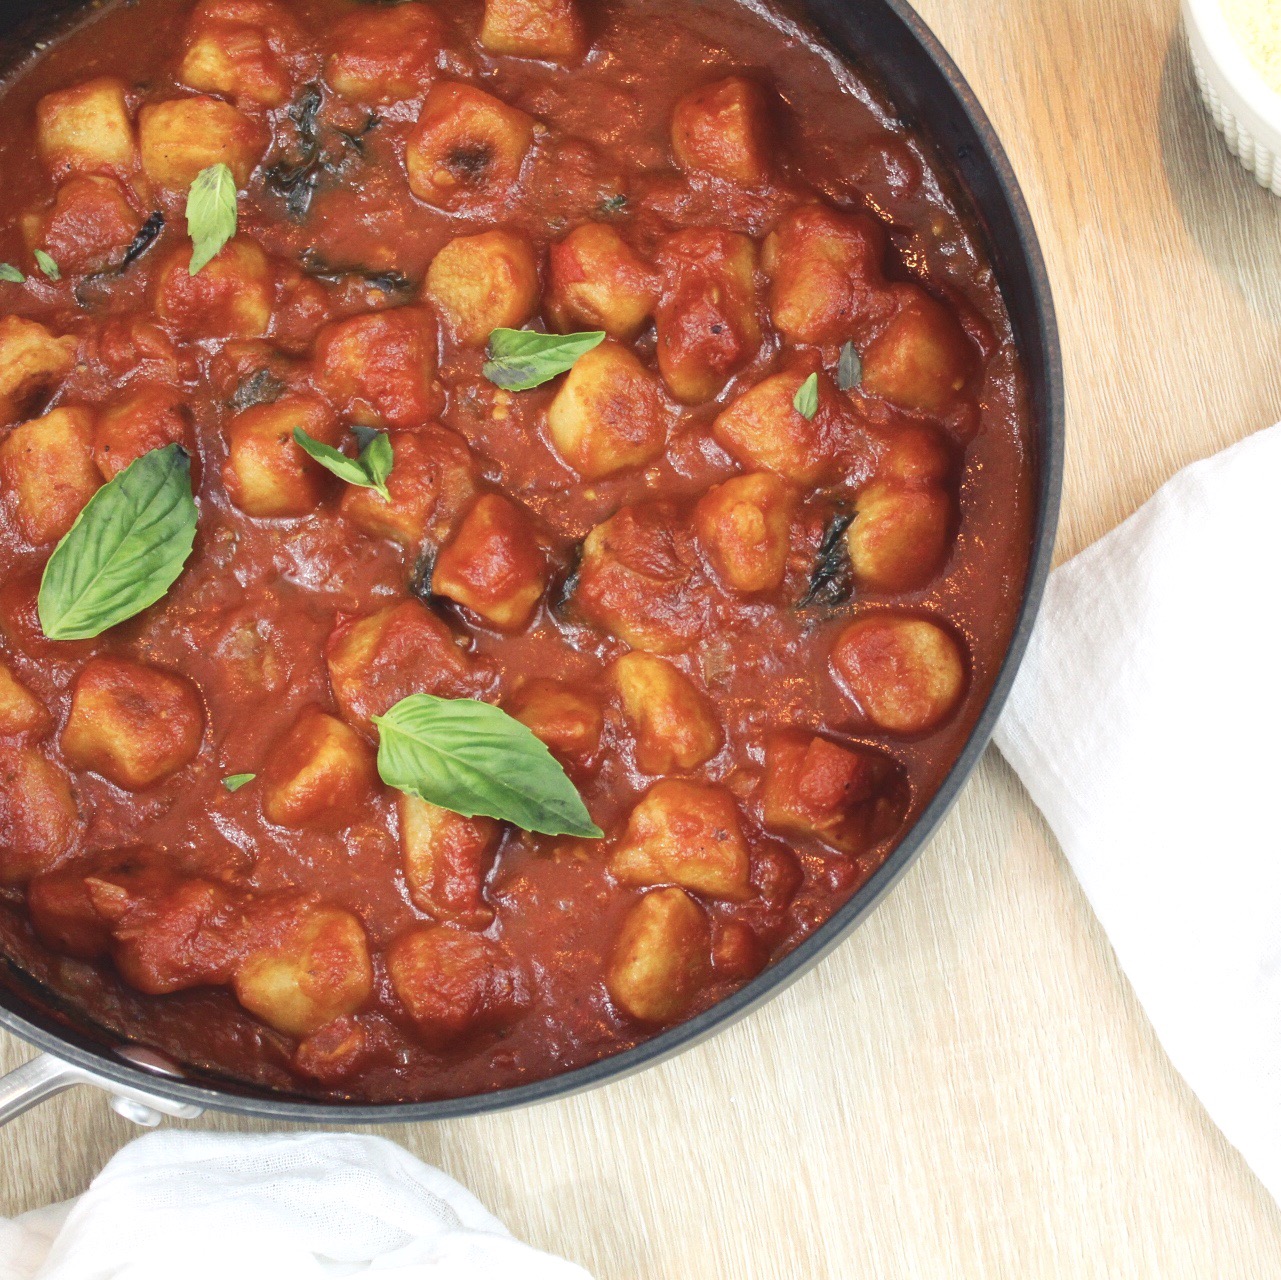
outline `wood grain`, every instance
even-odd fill
[[[759,1014],[675,1062],[593,1094],[515,1114],[384,1133],[463,1180],[524,1239],[580,1260],[604,1280],[661,1277],[1111,1277],[1214,1280],[1281,1274],[1281,1214],[1170,1068],[1053,840],[1007,766],[990,752],[942,833],[884,907],[838,953]],[[1067,490],[1059,555],[1073,553],[1133,511],[1173,470],[1281,417],[1281,206],[1237,167],[1198,107],[1172,0],[922,0],[920,7],[971,80],[1007,144],[1041,232],[1061,314],[1069,395]],[[98,1096],[82,1091],[46,1105],[0,1133],[0,1212],[11,1213],[79,1192],[112,1151],[135,1134]],[[26,1046],[0,1036],[0,1064],[22,1061]],[[248,1122],[210,1116],[208,1128],[252,1128]]]

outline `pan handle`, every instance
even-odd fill
[[[93,1086],[110,1094],[110,1105],[118,1114],[143,1127],[156,1127],[165,1115],[192,1120],[203,1114],[203,1109],[193,1104],[181,1103],[112,1081],[67,1063],[47,1053],[43,1053],[0,1078],[0,1126],[49,1098],[79,1085]]]

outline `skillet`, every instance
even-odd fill
[[[1051,294],[1034,227],[1003,148],[968,84],[922,20],[903,0],[806,0],[793,6],[833,47],[880,87],[906,124],[933,147],[937,170],[952,183],[954,198],[975,224],[1005,301],[1028,383],[1036,507],[1031,553],[1018,620],[999,676],[962,752],[928,806],[883,864],[851,898],[795,949],[730,996],[704,1012],[622,1053],[535,1083],[478,1095],[416,1103],[348,1105],[274,1091],[178,1065],[144,1046],[121,1043],[7,961],[0,960],[0,1025],[42,1051],[39,1056],[0,1080],[0,1124],[64,1089],[86,1083],[107,1090],[117,1111],[141,1124],[157,1124],[162,1114],[191,1118],[210,1108],[278,1121],[335,1124],[423,1121],[490,1112],[569,1095],[643,1069],[690,1047],[750,1012],[816,964],[867,916],[917,857],[956,798],[987,744],[1032,631],[1052,553],[1061,487],[1064,421],[1061,359]],[[0,70],[13,66],[92,7],[79,0],[1,0],[0,5]]]

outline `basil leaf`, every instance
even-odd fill
[[[599,345],[606,337],[605,331],[583,332],[565,335],[548,334],[525,330],[498,328],[491,333],[487,353],[489,357],[482,370],[485,377],[497,386],[509,390],[526,390],[540,385],[570,369],[579,357]]]
[[[57,263],[48,252],[42,249],[36,249],[33,255],[37,265],[41,272],[49,279],[56,282],[61,280],[62,274]]]
[[[386,482],[393,468],[394,456],[390,440],[387,432],[375,432],[365,441],[358,457],[353,459],[328,445],[316,440],[301,428],[295,427],[293,434],[295,443],[317,462],[342,480],[356,486],[375,489],[385,501],[391,501]]]
[[[218,163],[202,170],[191,185],[186,205],[186,217],[188,233],[193,243],[193,250],[188,273],[193,276],[218,254],[227,242],[235,236],[238,224],[236,184],[231,170],[225,163]]]
[[[845,342],[840,351],[836,379],[838,388],[843,391],[847,391],[862,383],[862,361],[852,342]]]
[[[467,699],[450,700],[417,693],[399,701],[385,715],[373,717],[379,731],[378,768],[383,781],[394,788],[467,817],[482,815],[513,823],[524,830],[545,834],[600,838],[604,833],[594,824],[578,792],[544,744],[523,724],[490,704]]]
[[[818,377],[816,373],[811,373],[802,383],[795,394],[793,401],[794,408],[807,420],[812,420],[818,410]]]
[[[46,563],[37,602],[39,620],[45,635],[54,640],[90,639],[157,602],[177,579],[192,549],[198,513],[191,491],[189,457],[178,444],[145,453],[94,494]]]
[[[231,775],[222,779],[222,784],[227,791],[233,794],[256,778],[256,773],[241,773]]]
[[[15,283],[23,283],[25,278],[22,272],[7,262],[0,262],[0,281]]]

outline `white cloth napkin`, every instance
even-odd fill
[[[995,738],[1056,834],[1162,1043],[1215,1122],[1242,1153],[1275,1199],[1281,1197],[1281,433],[1280,424],[1180,473],[1124,524],[1053,573],[1031,646]]]
[[[150,1134],[129,1144],[110,1161],[82,1198],[0,1222],[0,1280],[319,1280],[367,1272],[391,1280],[591,1280],[583,1269],[521,1244],[462,1186],[384,1138],[343,1134],[228,1135],[173,1130]]]

